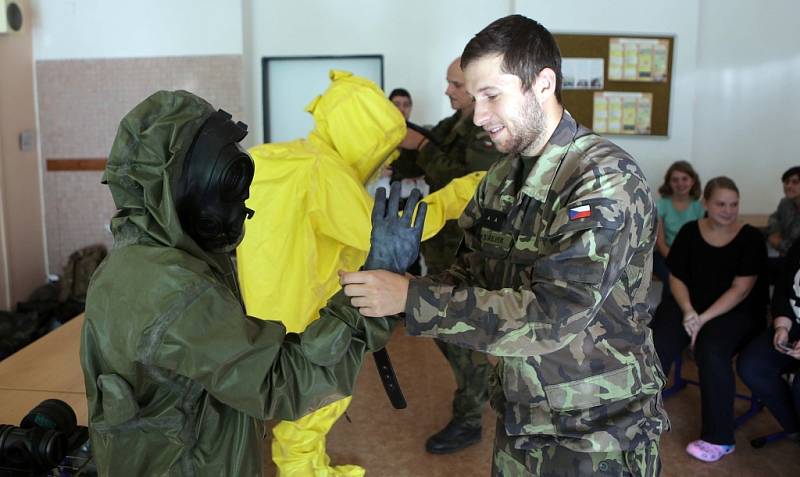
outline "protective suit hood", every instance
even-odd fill
[[[386,99],[382,91],[371,81],[343,71],[331,70],[330,75],[331,83],[328,89],[309,104],[305,110],[314,116],[315,127],[307,139],[316,145],[332,148],[343,162],[354,171],[359,181],[364,184],[398,146],[405,136],[406,128],[403,116],[393,104]]]
[[[208,102],[186,91],[159,91],[146,99],[129,112],[121,121],[109,156],[102,182],[108,185],[118,211],[111,221],[111,228],[115,241],[115,248],[136,243],[144,244],[151,243],[180,249],[209,263],[216,262],[182,229],[176,208],[173,191],[181,173],[184,161],[196,134],[204,123],[215,111]]]

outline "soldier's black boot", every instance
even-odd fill
[[[435,454],[447,454],[456,452],[479,442],[481,438],[481,427],[467,427],[452,419],[445,428],[430,437],[426,442],[426,451]]]

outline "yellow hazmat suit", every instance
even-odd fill
[[[318,317],[318,311],[339,289],[337,270],[357,270],[364,262],[369,251],[370,218],[373,202],[364,185],[393,152],[407,133],[402,115],[373,82],[346,72],[330,71],[331,84],[324,94],[312,101],[305,109],[314,116],[315,128],[306,139],[256,146],[249,151],[255,162],[255,174],[247,206],[257,212],[248,223],[244,240],[237,250],[238,272],[248,316],[283,321],[288,332],[301,332]],[[325,436],[337,419],[345,412],[351,398],[346,397],[295,421],[281,421],[273,430],[272,455],[281,476],[361,476],[365,470],[356,466],[330,467],[325,450]],[[429,203],[423,240],[436,234],[448,219],[458,218],[484,173],[474,173],[459,179],[424,200]]]

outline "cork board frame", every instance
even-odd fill
[[[652,105],[650,134],[622,134],[621,136],[641,135],[648,136],[668,136],[669,126],[669,111],[673,64],[674,36],[636,35],[613,34],[595,35],[560,33],[554,35],[559,46],[562,58],[602,58],[604,62],[603,85],[602,89],[562,89],[562,99],[565,107],[577,121],[588,127],[593,127],[594,92],[652,93]],[[668,55],[666,65],[666,81],[660,82],[609,80],[610,40],[615,38],[626,39],[652,39],[668,41]],[[614,133],[603,133],[607,135]]]

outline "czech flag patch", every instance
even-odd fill
[[[569,220],[572,221],[592,216],[591,215],[591,207],[592,206],[588,205],[581,206],[569,209],[568,214]]]

